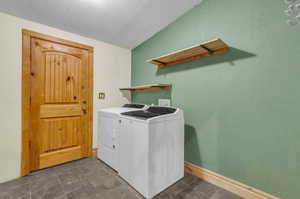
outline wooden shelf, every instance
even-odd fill
[[[173,53],[162,56],[148,60],[146,62],[157,65],[160,68],[170,66],[176,64],[187,62],[204,57],[223,53],[229,50],[228,46],[220,39],[217,39],[210,41],[185,49],[177,51]]]
[[[150,85],[145,85],[133,87],[125,88],[120,88],[120,90],[139,91],[149,91],[162,90],[166,90],[171,89],[172,85],[170,84],[152,84]]]

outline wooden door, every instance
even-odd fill
[[[37,170],[70,161],[90,156],[92,152],[91,147],[91,133],[92,117],[91,108],[92,104],[91,95],[92,91],[91,82],[92,76],[90,68],[89,50],[71,46],[49,40],[45,40],[45,38],[31,37],[30,41],[30,122],[29,157],[30,161],[29,171]]]

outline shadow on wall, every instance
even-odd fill
[[[184,131],[185,129],[185,161],[191,162],[200,165],[202,165],[201,155],[199,149],[199,145],[197,137],[197,133],[195,127],[192,126],[188,124],[185,124]],[[187,153],[188,152],[190,153]]]
[[[257,56],[257,55],[252,53],[241,50],[236,48],[230,47],[228,52],[221,54],[207,57],[193,61],[175,65],[173,66],[157,69],[156,74],[157,75],[163,75],[168,73],[179,72],[184,70],[188,70],[196,68],[209,66],[228,62],[231,66],[235,66],[234,60],[235,61],[245,59]]]
[[[172,103],[172,94],[171,96],[172,89],[169,90],[149,91],[140,91],[132,92],[132,99],[134,103],[139,103],[151,105],[151,104],[158,105],[158,99],[170,99]]]

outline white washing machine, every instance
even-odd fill
[[[134,111],[121,113],[121,118],[119,154],[119,175],[146,198],[148,199],[153,197],[179,180],[184,177],[184,123],[183,112],[177,108],[152,106],[145,110]]]
[[[121,107],[117,107],[102,109],[98,111],[98,131],[97,129],[98,137],[98,150],[97,155],[99,159],[100,159],[118,172],[118,152],[119,142],[118,137],[119,139],[120,125],[120,114],[124,112],[139,110],[147,108],[147,105],[137,104],[126,104]]]

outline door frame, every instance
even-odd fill
[[[66,40],[32,31],[26,29],[22,29],[22,101],[22,131],[21,164],[21,176],[24,176],[30,173],[30,168],[31,160],[30,153],[32,136],[30,123],[31,89],[31,38],[37,38],[43,40],[49,41],[55,43],[77,48],[83,49],[88,51],[88,102],[87,106],[89,119],[88,122],[88,136],[86,136],[87,150],[86,157],[92,156],[93,152],[92,148],[93,132],[93,47],[75,42]]]

